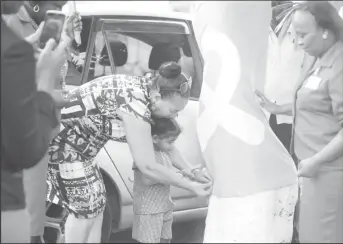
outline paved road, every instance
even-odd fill
[[[202,243],[203,238],[203,234],[205,225],[205,220],[190,222],[189,222],[178,224],[173,226],[173,243]],[[125,231],[114,234],[112,236],[110,239],[109,243],[130,243],[134,242],[131,237],[131,229],[126,231]]]

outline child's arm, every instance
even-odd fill
[[[197,167],[192,167],[182,156],[179,151],[174,146],[174,148],[170,154],[170,158],[172,163],[175,168],[179,169],[181,174],[185,177],[190,178],[188,179],[195,180],[201,182],[207,182],[212,180],[208,177],[208,175],[203,171],[203,167],[201,164],[196,166]]]
[[[183,158],[178,149],[174,147],[170,154],[170,158],[173,165],[173,166],[181,171],[184,170],[192,170],[192,166]]]

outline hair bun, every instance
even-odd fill
[[[159,74],[163,77],[169,79],[177,78],[181,73],[181,66],[179,65],[175,62],[168,62],[163,64],[162,64],[159,70]]]

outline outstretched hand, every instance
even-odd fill
[[[255,90],[255,95],[257,96],[258,100],[259,103],[262,108],[266,109],[269,113],[274,114],[276,114],[278,109],[278,105],[274,103],[270,100],[261,92],[257,90]]]
[[[192,192],[198,196],[202,197],[206,197],[210,195],[212,191],[212,182],[202,183],[196,182],[192,182]]]
[[[82,30],[82,20],[80,14],[77,12],[76,12],[72,15],[67,17],[64,27],[64,29],[63,34],[67,35],[69,38],[74,39],[74,31],[76,31],[76,30],[81,32]]]
[[[200,169],[196,172],[194,176],[194,180],[201,183],[205,183],[212,182],[212,179],[209,174],[206,168],[201,168],[203,169]]]

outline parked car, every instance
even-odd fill
[[[114,74],[142,75],[152,70],[158,70],[158,61],[163,53],[163,46],[170,44],[176,46],[181,58],[183,69],[192,80],[191,91],[191,99],[188,105],[179,115],[177,119],[184,130],[175,144],[188,161],[195,166],[203,162],[196,132],[195,120],[198,112],[198,99],[200,94],[203,68],[203,61],[195,38],[190,15],[168,11],[157,11],[152,4],[146,12],[132,6],[126,9],[102,6],[97,1],[77,6],[83,20],[83,29],[81,51],[86,53],[82,72],[74,76],[73,82],[68,88],[75,87],[100,76]],[[106,242],[109,238],[111,233],[131,228],[133,217],[133,176],[132,165],[133,161],[128,144],[109,141],[96,158],[101,168],[108,196],[108,204],[105,211],[102,232],[102,241]],[[195,197],[191,192],[172,186],[172,197],[175,203],[174,223],[205,218],[207,212],[208,198]],[[67,212],[55,204],[47,203],[47,212],[45,238],[47,242],[63,242],[63,226]]]

